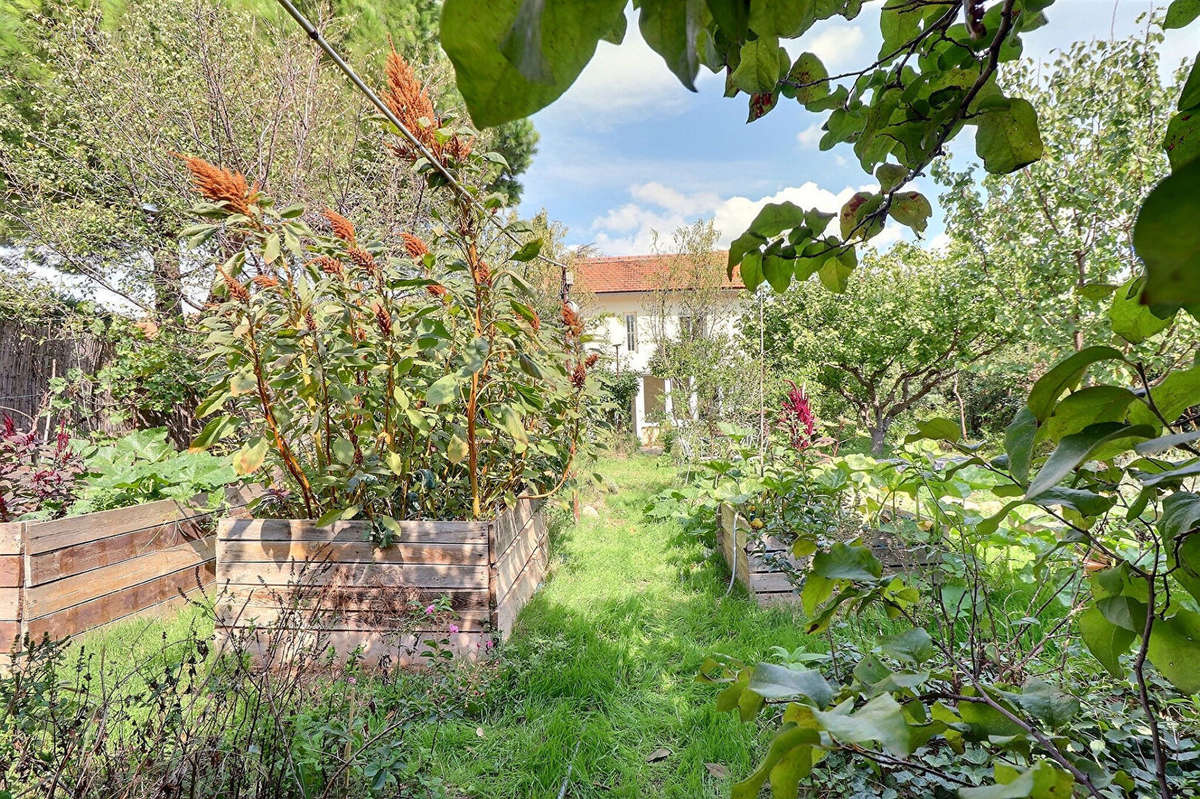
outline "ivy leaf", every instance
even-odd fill
[[[1130,631],[1111,623],[1097,607],[1089,607],[1078,615],[1080,635],[1086,647],[1113,677],[1120,678],[1125,675],[1119,661],[1119,656],[1128,651],[1136,636],[1134,632]]]
[[[477,127],[483,128],[526,117],[557,99],[573,83],[592,56],[600,39],[612,31],[618,15],[623,13],[624,0],[590,0],[585,14],[578,3],[557,0],[446,0],[442,9],[440,32],[442,46],[455,68],[457,86]]]
[[[1026,493],[1026,498],[1034,498],[1055,486],[1073,470],[1088,460],[1101,446],[1118,440],[1136,438],[1150,438],[1156,435],[1154,428],[1148,425],[1131,425],[1115,422],[1103,422],[1087,426],[1083,431],[1063,438],[1032,481]]]
[[[740,61],[730,77],[734,86],[750,95],[774,91],[781,75],[781,49],[775,36],[764,36],[741,46]]]
[[[1200,159],[1194,159],[1164,179],[1152,190],[1140,209],[1134,229],[1133,240],[1135,250],[1146,266],[1147,275],[1142,301],[1150,304],[1189,305],[1200,302],[1200,227],[1194,223],[1200,216]]]
[[[699,70],[699,59],[696,43],[703,22],[702,15],[705,0],[642,0],[639,27],[646,44],[663,57],[670,69],[689,90],[696,91],[694,82]]]
[[[768,663],[760,663],[756,667],[748,685],[749,690],[753,691],[768,700],[788,699],[798,697],[809,700],[818,708],[825,707],[832,701],[834,694],[833,690],[819,671],[811,669],[798,671],[779,665]]]
[[[1155,622],[1151,632],[1147,654],[1149,660],[1170,683],[1184,694],[1200,693],[1200,668],[1196,668],[1200,660],[1200,614],[1187,610],[1180,610],[1176,615]]]
[[[926,231],[928,219],[932,214],[932,208],[928,199],[918,192],[913,191],[895,195],[889,209],[892,218],[919,233]]]
[[[1021,98],[1014,98],[1009,100],[1006,106],[985,112],[978,117],[976,139],[976,151],[987,171],[997,175],[1015,171],[1039,159],[1043,151],[1043,145],[1038,128],[1036,111],[1030,102]]]

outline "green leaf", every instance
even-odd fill
[[[263,464],[268,448],[268,440],[264,437],[259,437],[246,443],[233,457],[233,464],[236,474],[243,476],[251,474],[258,470]]]
[[[425,397],[428,404],[435,406],[447,404],[456,398],[458,393],[459,378],[454,374],[447,374],[437,380],[426,390]]]
[[[741,261],[740,268],[740,275],[743,283],[748,291],[753,293],[762,282],[764,276],[762,270],[762,253],[756,250],[745,254]]]
[[[828,81],[828,72],[819,58],[811,52],[804,52],[798,57],[789,70],[787,79],[790,83],[801,84],[810,84],[792,88],[796,100],[803,105],[807,106],[828,96],[830,92],[830,85]]]
[[[1043,145],[1038,128],[1037,115],[1031,103],[1023,98],[1013,98],[1004,106],[981,114],[977,119],[976,152],[983,162],[986,170],[994,174],[1002,174],[1015,171],[1039,159],[1043,151]]]
[[[1168,122],[1164,136],[1163,148],[1167,155],[1172,169],[1176,170],[1200,157],[1200,108],[1193,108],[1175,113]]]
[[[917,431],[908,435],[904,439],[905,444],[924,439],[943,440],[956,443],[961,437],[961,427],[959,423],[944,417],[933,417],[917,423]]]
[[[1186,610],[1181,610],[1172,617],[1156,621],[1151,632],[1147,654],[1149,660],[1172,685],[1184,694],[1200,694],[1200,646],[1200,614]]]
[[[1200,602],[1200,531],[1200,495],[1189,492],[1177,492],[1164,499],[1158,529],[1166,545],[1168,568],[1172,569],[1172,577]]]
[[[338,437],[332,443],[332,449],[335,459],[340,463],[344,465],[349,465],[353,463],[355,451],[353,443],[349,439],[342,437]]]
[[[1114,293],[1109,312],[1109,318],[1113,332],[1132,343],[1139,343],[1156,334],[1169,326],[1174,316],[1173,309],[1166,318],[1162,318],[1141,302],[1143,278],[1138,276],[1122,286]]]
[[[1137,400],[1137,396],[1125,388],[1109,385],[1096,385],[1078,390],[1061,400],[1037,432],[1036,440],[1056,443],[1065,436],[1079,432],[1089,425],[1100,421],[1123,421],[1127,407]]]
[[[1200,159],[1196,159],[1175,170],[1152,190],[1140,209],[1134,229],[1133,240],[1135,250],[1146,266],[1147,277],[1142,301],[1152,304],[1175,305],[1189,305],[1200,302],[1200,226],[1194,223],[1200,216]]]
[[[1163,23],[1163,29],[1175,29],[1185,27],[1200,16],[1200,0],[1173,0],[1168,7]]]
[[[889,209],[890,216],[895,220],[919,233],[924,232],[927,226],[927,222],[932,213],[932,208],[928,199],[918,192],[913,191],[895,195]]]
[[[505,405],[500,408],[499,417],[503,428],[518,444],[527,445],[529,440],[527,430],[519,412],[512,405]]]
[[[764,36],[748,42],[741,46],[739,63],[731,76],[732,83],[739,89],[749,94],[757,94],[774,91],[781,76],[781,49],[775,36]]]
[[[756,667],[747,687],[767,700],[792,699],[799,696],[809,700],[818,708],[825,707],[832,701],[834,694],[833,690],[818,670],[811,669],[798,671],[779,665],[767,663],[760,663]]]
[[[884,639],[880,643],[880,650],[899,660],[919,665],[930,659],[935,653],[935,648],[928,632],[921,628],[912,628],[904,632]]]
[[[865,545],[836,542],[827,550],[814,554],[811,569],[812,574],[831,580],[839,579],[863,581],[869,581],[881,577],[882,567],[880,563]]]
[[[227,414],[216,417],[209,421],[191,443],[191,448],[201,450],[209,448],[218,441],[234,431],[236,424],[233,416]]]
[[[468,442],[455,433],[451,438],[447,446],[447,458],[451,463],[456,465],[462,462],[467,456],[469,452]]]
[[[1041,760],[1029,769],[1017,774],[1007,773],[1012,770],[997,764],[994,769],[998,784],[971,788],[960,788],[958,792],[960,799],[1071,799],[1074,789],[1074,781],[1072,776],[1049,761]]]
[[[689,90],[696,91],[694,82],[698,72],[700,63],[696,45],[698,34],[703,24],[702,14],[705,0],[642,0],[639,27],[645,42],[656,52],[663,57],[670,69]]]
[[[795,38],[809,28],[815,21],[814,0],[749,0],[749,27],[760,36],[777,36],[783,38]]]
[[[1156,431],[1148,425],[1130,425],[1114,422],[1103,422],[1088,426],[1083,431],[1063,438],[1032,481],[1026,493],[1026,498],[1034,498],[1056,485],[1077,467],[1084,463],[1103,445],[1119,440],[1137,438],[1150,438],[1156,435]]]
[[[1085,517],[1093,517],[1101,515],[1112,507],[1116,501],[1116,497],[1102,495],[1086,490],[1062,487],[1057,487],[1046,490],[1032,499],[1033,503],[1041,507],[1058,506],[1070,508]]]
[[[913,750],[913,736],[899,703],[889,694],[885,693],[871,700],[858,710],[849,715],[839,712],[840,708],[829,711],[814,711],[813,715],[827,732],[838,740],[849,743],[862,743],[877,741],[896,756],[908,756]]]
[[[1038,420],[1027,404],[1016,415],[1005,431],[1005,448],[1009,461],[1009,467],[1014,477],[1023,484],[1028,478],[1034,443],[1038,427]]]
[[[806,212],[802,208],[789,201],[781,203],[769,203],[763,206],[750,224],[747,231],[764,240],[775,236],[782,232],[805,224]]]
[[[886,192],[890,191],[895,188],[899,187],[908,175],[908,168],[897,164],[884,163],[878,166],[875,172],[875,175],[880,184],[881,191]]]
[[[1141,442],[1133,447],[1136,453],[1143,456],[1157,455],[1173,448],[1200,440],[1200,431],[1191,431],[1182,433],[1172,434]]]
[[[531,260],[537,257],[542,249],[543,243],[542,239],[538,238],[525,243],[515,252],[510,257],[511,260],[526,262]]]
[[[1119,661],[1119,656],[1127,651],[1136,637],[1135,633],[1111,623],[1097,607],[1089,607],[1077,616],[1081,638],[1087,648],[1113,677],[1120,678],[1125,675]]]
[[[265,241],[262,254],[262,258],[265,264],[270,264],[279,258],[281,250],[280,238],[278,234],[270,234]]]
[[[482,128],[529,116],[557,99],[575,80],[594,53],[599,39],[610,32],[624,8],[624,0],[575,0],[448,0],[443,4],[440,29],[442,45],[454,66],[457,84],[476,126]],[[517,56],[516,64],[509,56]]]
[[[782,294],[787,290],[793,275],[793,261],[776,255],[766,255],[762,261],[762,272],[766,280],[775,292]]]
[[[816,729],[805,726],[798,726],[785,729],[776,735],[772,741],[764,758],[757,769],[744,780],[731,787],[731,799],[756,799],[761,789],[774,767],[782,761],[784,757],[798,747],[807,747],[811,750],[812,745],[820,743],[820,736]]]
[[[1197,397],[1200,397],[1200,363],[1188,369],[1172,372],[1156,386],[1151,389],[1151,396],[1160,413],[1167,419],[1173,421],[1186,409],[1197,403]]]
[[[1073,387],[1077,384],[1091,364],[1106,360],[1124,361],[1122,354],[1112,347],[1100,346],[1092,346],[1079,351],[1059,362],[1036,382],[1029,395],[1028,407],[1038,421],[1044,421],[1050,414],[1063,391]]]
[[[851,249],[829,255],[818,271],[820,282],[829,290],[835,293],[840,293],[844,292],[857,263],[857,256],[855,251]]]
[[[1080,713],[1080,704],[1076,698],[1050,683],[1036,677],[1032,677],[1026,680],[1016,698],[1017,704],[1033,717],[1039,719],[1052,729],[1058,729],[1064,727]]]

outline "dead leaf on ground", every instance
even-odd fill
[[[727,767],[718,763],[704,763],[705,767],[711,776],[718,779],[723,779],[729,776],[729,771]]]
[[[670,749],[662,748],[658,748],[651,753],[646,759],[646,763],[652,763],[659,762],[667,758],[672,754]]]

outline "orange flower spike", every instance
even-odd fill
[[[200,158],[179,156],[184,162],[191,175],[192,186],[195,191],[215,203],[224,203],[231,211],[248,216],[252,215],[251,207],[257,200],[259,195],[257,183],[250,187],[242,174],[218,167]]]
[[[409,258],[416,260],[422,257],[429,252],[428,246],[421,238],[409,233],[400,233],[404,249]]]
[[[393,113],[418,141],[437,157],[441,156],[442,146],[436,134],[439,123],[433,104],[409,64],[394,48],[389,54],[386,65],[386,82],[383,99]],[[415,160],[418,154],[404,143],[394,147],[398,155],[407,159]]]
[[[250,296],[246,287],[228,273],[222,266],[218,266],[217,268],[231,297],[244,302],[249,300]]]
[[[267,289],[276,287],[280,284],[277,278],[267,275],[257,275],[252,280],[253,284],[261,288]]]
[[[356,233],[354,225],[346,218],[331,209],[325,209],[322,214],[329,222],[335,236],[351,246],[355,246],[356,240]]]
[[[338,260],[330,256],[321,256],[313,262],[325,273],[333,276],[344,277],[344,265]]]

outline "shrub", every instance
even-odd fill
[[[39,442],[35,426],[25,431],[18,430],[11,416],[6,414],[3,419],[3,428],[0,432],[0,523],[22,518],[51,518],[62,514],[74,496],[75,484],[82,469],[80,457],[72,446],[70,437],[65,427],[61,427],[52,442]]]

